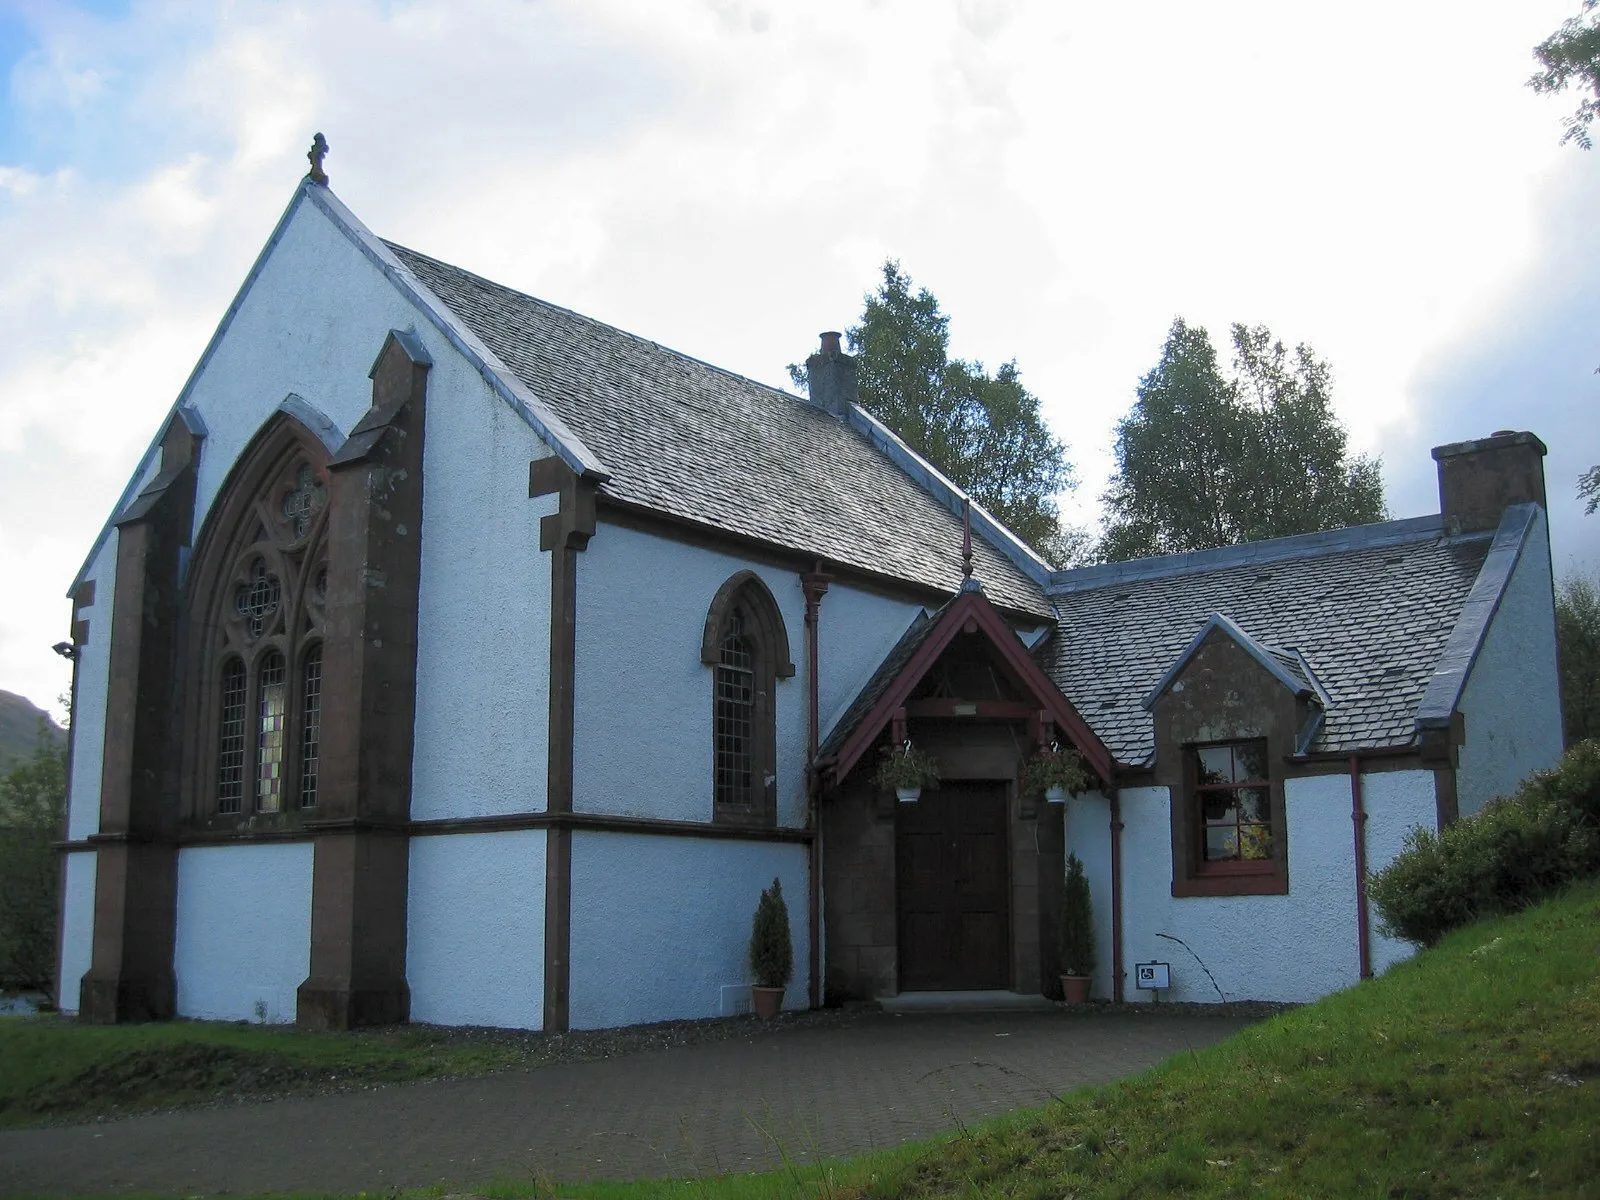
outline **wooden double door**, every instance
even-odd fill
[[[901,991],[1001,989],[1010,987],[1009,819],[1005,783],[950,783],[936,790],[925,790],[918,802],[896,806],[896,861],[899,985]]]

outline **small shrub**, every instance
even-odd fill
[[[1061,973],[1068,975],[1093,975],[1096,963],[1096,952],[1090,886],[1084,874],[1082,862],[1073,854],[1069,854],[1061,906],[1059,929],[1059,956]]]
[[[1371,877],[1369,892],[1379,912],[1382,932],[1424,946],[1431,946],[1454,928],[1491,915],[1517,911],[1534,903],[1571,881],[1600,871],[1600,743],[1585,741],[1573,747],[1555,770],[1536,773],[1521,785],[1515,795],[1494,799],[1475,815],[1459,821],[1437,834],[1425,829],[1412,830],[1402,853],[1387,867]]]
[[[775,878],[770,888],[763,890],[753,919],[749,950],[750,967],[756,986],[778,988],[787,987],[793,975],[793,958],[788,915],[779,880]]]

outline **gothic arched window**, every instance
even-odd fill
[[[783,620],[768,588],[752,571],[737,574],[722,586],[709,609],[702,643],[702,661],[712,668],[713,819],[738,824],[770,825],[776,822],[776,680],[794,675]]]
[[[325,450],[294,421],[280,416],[263,432],[239,462],[212,509],[197,545],[190,581],[192,692],[190,710],[200,734],[190,760],[188,810],[195,819],[289,813],[318,804],[317,769],[321,738],[324,615],[327,587],[327,487]]]

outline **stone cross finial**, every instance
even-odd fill
[[[322,132],[314,134],[314,139],[310,150],[307,155],[308,160],[311,164],[308,176],[313,182],[323,186],[327,186],[329,179],[323,167],[323,162],[330,148]]]

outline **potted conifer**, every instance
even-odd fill
[[[906,803],[918,801],[923,787],[935,786],[941,781],[937,763],[932,755],[916,748],[908,738],[902,746],[884,752],[875,775],[875,783],[881,788],[894,791],[899,802]]]
[[[1068,1003],[1081,1004],[1088,1000],[1096,958],[1091,891],[1081,861],[1073,854],[1069,854],[1061,904],[1058,935],[1060,976],[1064,997]]]
[[[792,978],[793,958],[788,915],[779,880],[775,878],[770,888],[763,890],[753,918],[749,949],[749,959],[752,976],[752,1006],[757,1016],[766,1019],[774,1018],[781,1008],[786,987]]]
[[[1056,744],[1025,762],[1020,781],[1021,791],[1025,794],[1042,793],[1049,803],[1064,803],[1069,793],[1075,795],[1088,790],[1092,782],[1091,776],[1079,756],[1073,751],[1062,752]]]

